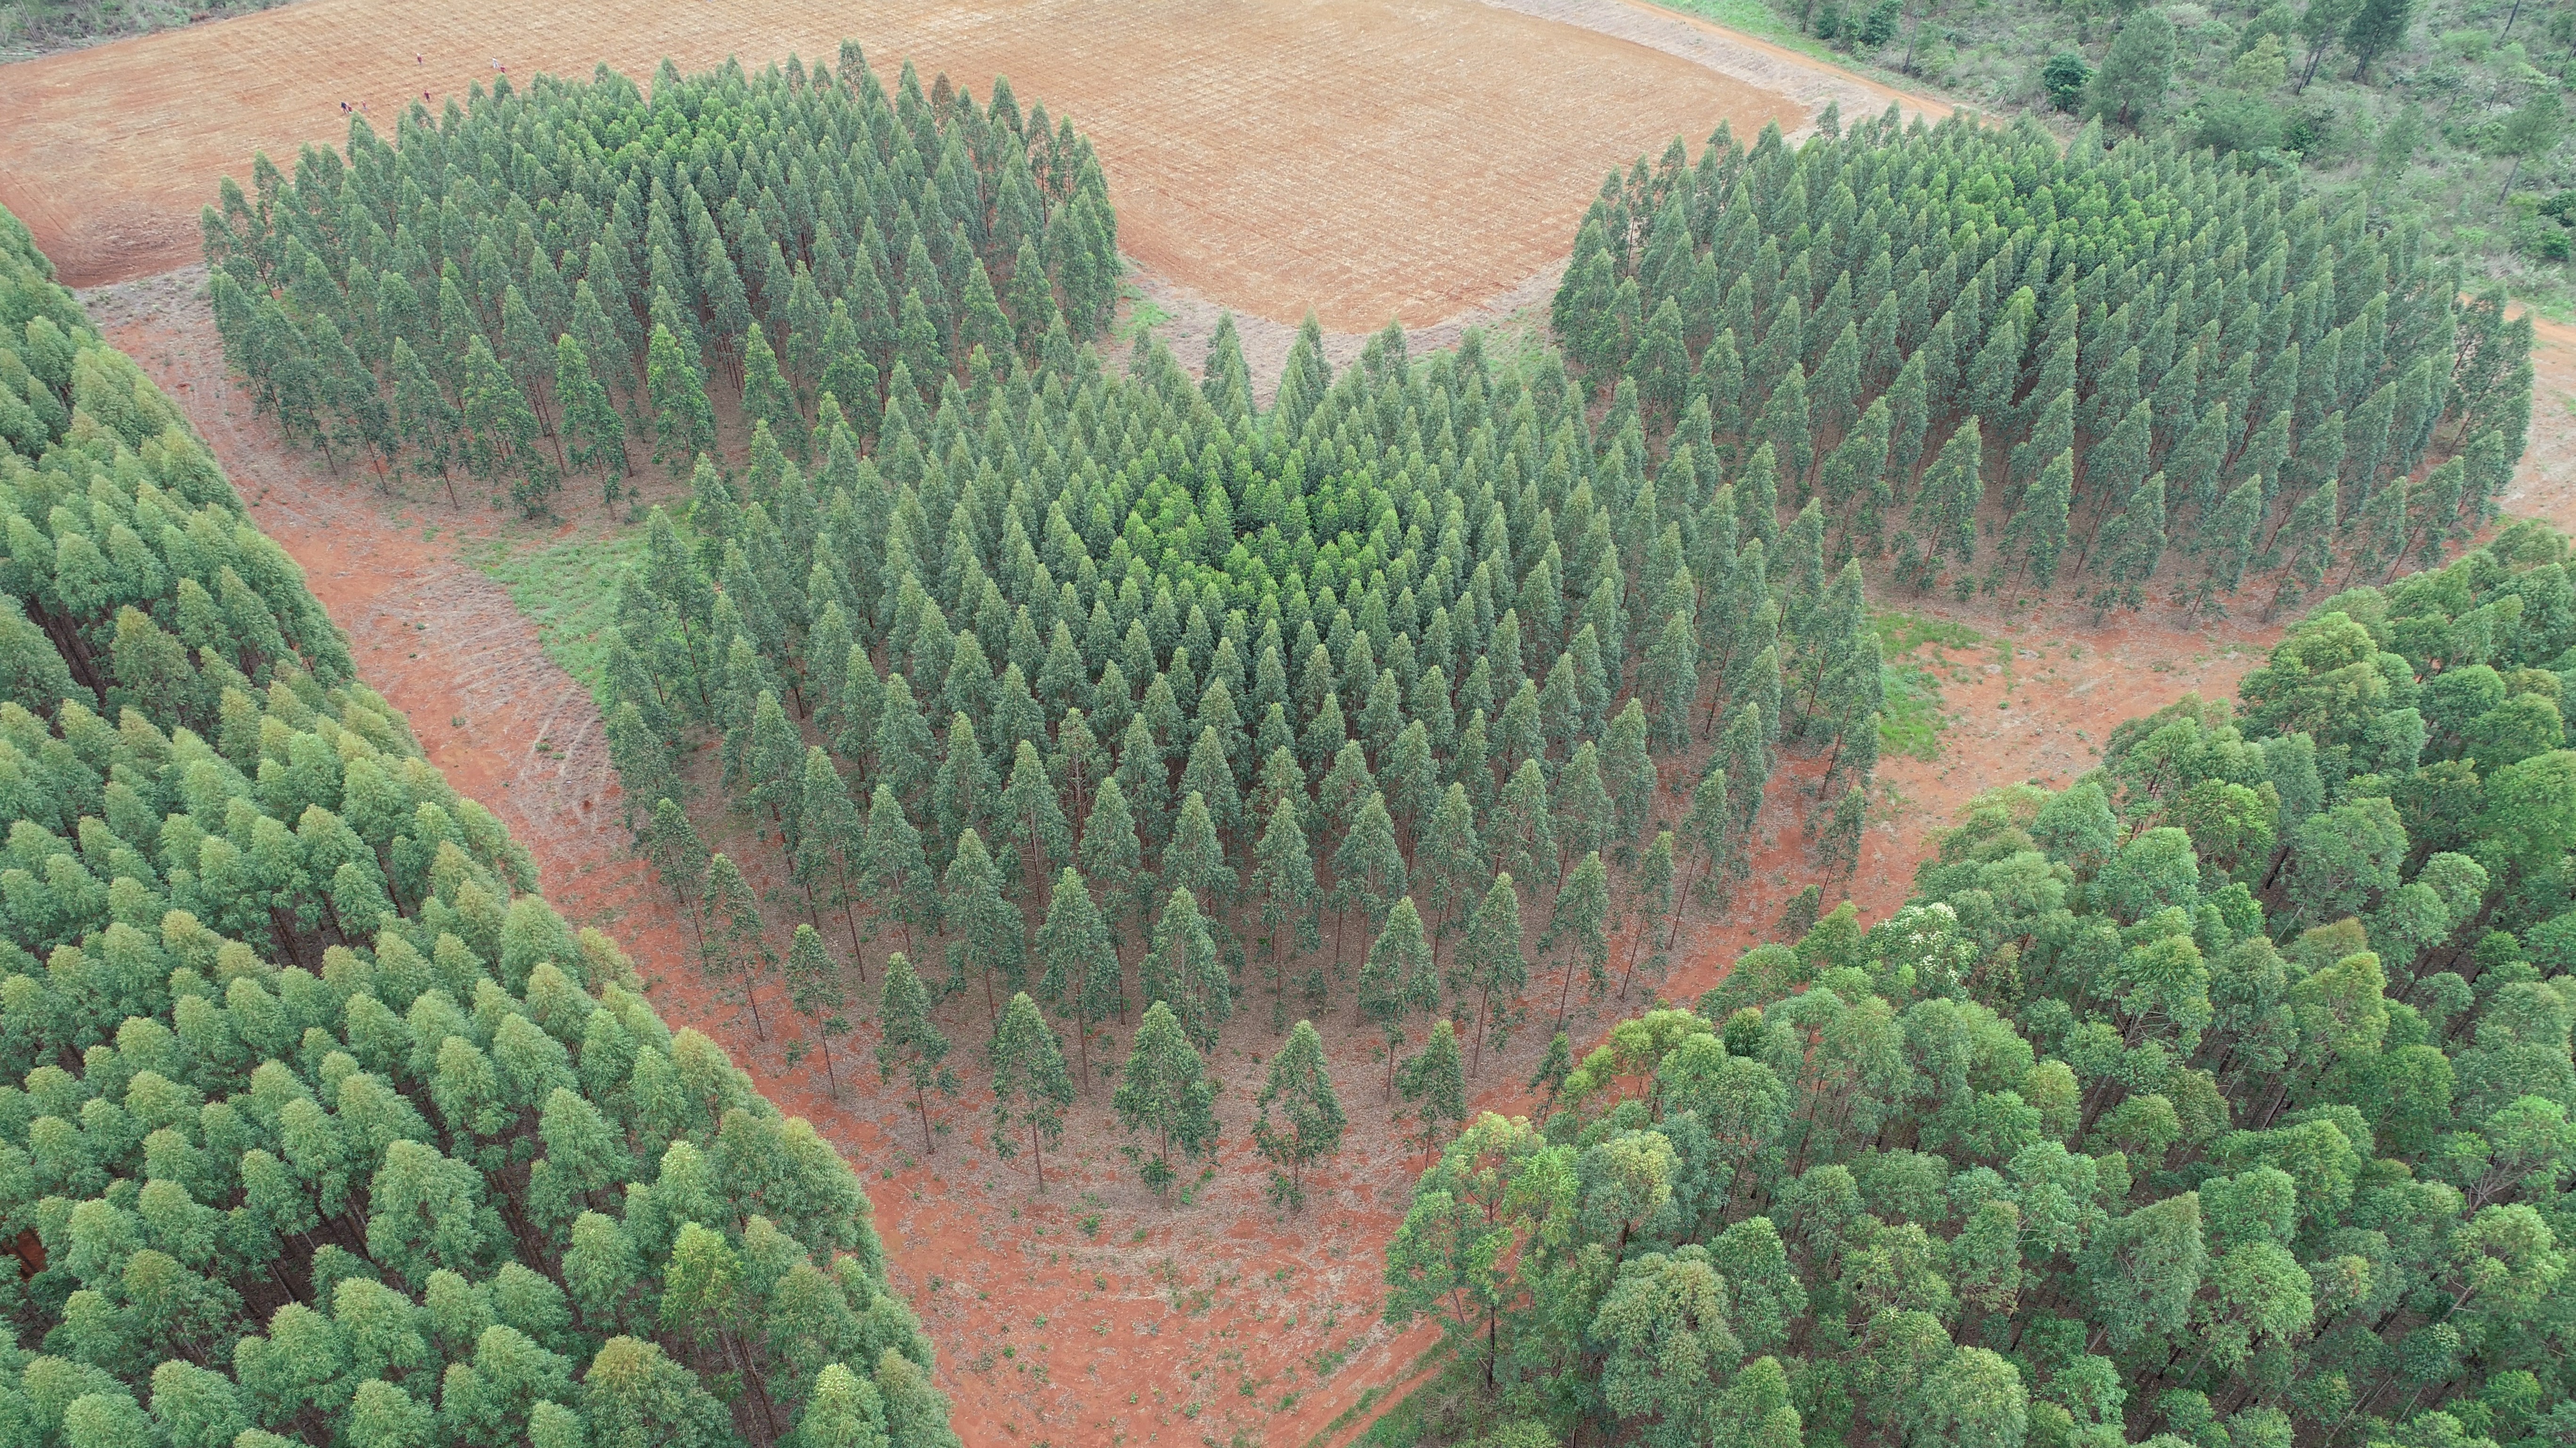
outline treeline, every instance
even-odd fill
[[[1864,929],[1846,903],[1795,943],[1756,947],[1692,1010],[1660,1009],[1625,1023],[1562,1081],[1542,1126],[1485,1116],[1424,1177],[1388,1258],[1395,1316],[1436,1316],[1481,1384],[1461,1422],[1530,1418],[1516,1442],[1803,1443],[2541,1445],[2563,1441],[2576,1414],[2568,1308],[2576,1016],[2576,769],[2560,707],[2576,658],[2576,592],[2565,538],[2521,522],[2446,568],[2328,598],[2244,678],[2236,705],[2190,698],[2111,732],[2099,768],[2060,792],[2010,785],[1976,801],[1893,918]]]
[[[1105,323],[1119,277],[1114,220],[1091,146],[1038,105],[1024,116],[1004,80],[983,108],[940,76],[927,96],[907,61],[890,100],[854,43],[843,43],[838,74],[794,60],[749,76],[738,65],[684,79],[666,59],[647,97],[603,65],[586,84],[539,76],[523,95],[504,78],[436,118],[414,104],[389,147],[358,117],[345,153],[307,146],[291,180],[259,155],[248,195],[228,177],[202,219],[213,307],[230,363],[251,380],[255,404],[297,442],[390,468],[503,482],[531,516],[545,512],[566,473],[596,473],[613,504],[639,451],[685,475],[698,454],[718,451],[714,399],[769,428],[791,455],[805,459],[823,395],[834,395],[862,443],[872,441],[888,398],[935,397],[940,375],[994,376],[1047,354],[1069,367],[1072,345]]]
[[[710,1040],[659,1021],[624,955],[596,930],[572,931],[537,894],[534,866],[491,814],[448,788],[395,711],[354,679],[345,643],[164,395],[96,334],[13,217],[0,213],[0,580],[0,690],[0,1079],[0,1369],[0,1435],[26,1448],[381,1448],[773,1443],[954,1445],[927,1342],[887,1282],[867,1200],[845,1162],[804,1123],[781,1118]]]
[[[2463,307],[2459,263],[2428,256],[2420,223],[2374,229],[2360,197],[2332,205],[2300,194],[2294,177],[2244,171],[2169,141],[2129,140],[2106,150],[2097,122],[2065,146],[2029,120],[2007,130],[1960,117],[1901,130],[1895,109],[1844,134],[1829,111],[1818,135],[1793,150],[1771,129],[1747,152],[1722,127],[1693,164],[1680,144],[1609,179],[1585,218],[1551,317],[1594,395],[1632,396],[1658,449],[1747,487],[1823,508],[1833,557],[1887,558],[1897,580],[1925,591],[1947,578],[1960,596],[2068,583],[2098,610],[2141,607],[2152,584],[2192,611],[2219,609],[2257,577],[2266,612],[2356,579],[2385,579],[2486,522],[2524,447],[2530,406],[2529,322],[2504,319],[2501,290]]]
[[[948,991],[978,994],[989,1018],[1023,985],[1072,1018],[1079,1040],[1128,1008],[1119,961],[1135,963],[1138,1004],[1166,1001],[1204,1050],[1251,990],[1310,1009],[1397,1021],[1456,993],[1470,999],[1470,1065],[1528,982],[1522,915],[1571,975],[1605,986],[1610,918],[1633,898],[1668,902],[1677,870],[1715,891],[1749,875],[1763,793],[1785,743],[1809,752],[1819,850],[1848,867],[1876,754],[1880,662],[1854,568],[1829,574],[1815,514],[1781,527],[1767,502],[1649,466],[1636,410],[1614,408],[1596,429],[1552,354],[1528,373],[1489,366],[1476,344],[1415,363],[1392,328],[1336,378],[1311,324],[1294,348],[1277,405],[1256,417],[1232,329],[1220,331],[1200,384],[1149,341],[1126,377],[1105,376],[1094,357],[973,391],[948,378],[937,410],[890,407],[873,457],[837,415],[811,475],[758,426],[746,475],[700,466],[685,527],[657,509],[605,652],[609,738],[648,849],[686,903],[736,889],[693,836],[677,766],[700,739],[717,741],[717,791],[779,837],[794,861],[795,908],[857,958],[868,933],[898,928],[907,953],[941,939]],[[773,953],[701,912],[711,969],[754,990]],[[1095,983],[1060,952],[1056,913],[1096,913],[1115,949]],[[1704,802],[1673,841],[1653,837],[1661,765]]]

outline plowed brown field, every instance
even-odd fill
[[[426,90],[435,104],[506,67],[516,81],[538,71],[586,76],[601,61],[642,79],[667,55],[683,67],[832,55],[847,35],[890,73],[905,55],[984,96],[996,73],[1094,137],[1108,172],[1125,251],[1149,269],[1226,306],[1294,322],[1310,305],[1337,330],[1441,321],[1543,270],[1559,255],[1604,171],[1683,133],[1696,143],[1724,119],[1748,136],[1769,121],[1800,127],[1809,111],[1795,96],[1719,73],[1703,60],[1475,0],[996,0],[967,5],[908,0],[857,10],[808,0],[581,0],[549,5],[467,0],[420,9],[372,0],[309,0],[285,8],[11,65],[0,88],[0,199],[25,220],[74,286],[157,274],[196,259],[198,210],[261,149],[289,168],[299,144],[345,139],[344,103],[365,107],[381,132]]]

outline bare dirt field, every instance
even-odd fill
[[[2561,528],[2576,533],[2576,326],[2532,317],[2535,334],[2533,418],[2528,451],[2501,503],[2508,513],[2543,518]]]
[[[1550,19],[1472,0],[1172,0],[995,0],[968,8],[909,0],[854,13],[812,0],[584,0],[540,7],[474,0],[419,11],[372,0],[306,0],[290,7],[9,65],[0,89],[0,192],[75,286],[148,276],[196,259],[198,209],[261,148],[289,167],[300,143],[344,140],[343,102],[366,107],[380,132],[426,90],[435,103],[507,69],[586,76],[599,61],[643,78],[666,55],[685,67],[829,55],[851,34],[888,73],[906,54],[983,94],[996,73],[1090,134],[1104,158],[1127,252],[1149,270],[1235,309],[1293,321],[1311,306],[1337,330],[1444,321],[1548,267],[1605,171],[1682,133],[1695,143],[1726,119],[1747,137],[1771,120],[1796,129],[1829,97],[1853,112],[1882,94],[1759,51],[1674,43],[1615,0],[1551,0]],[[1628,40],[1567,23],[1589,5],[1647,36]]]

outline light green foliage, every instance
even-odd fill
[[[1845,903],[1787,942],[1750,949],[1692,1011],[1659,1008],[1619,1025],[1562,1079],[1543,1125],[1483,1117],[1423,1176],[1387,1257],[1391,1316],[1434,1315],[1500,1403],[1532,1404],[1553,1433],[1693,1444],[1914,1441],[1998,1446],[2230,1433],[2230,1441],[2501,1442],[2469,1428],[2567,1415],[2576,1392],[2553,1325],[2569,1291],[2569,986],[2576,927],[2562,856],[2576,833],[2576,753],[2556,748],[2488,764],[2468,727],[2514,697],[2548,697],[2576,630],[2564,538],[2524,522],[2443,569],[2339,595],[2292,628],[2228,704],[2190,697],[2110,731],[2099,768],[2063,791],[2011,785],[1975,800],[1918,871],[1912,900],[1874,925]]]
[[[47,434],[11,433],[0,463],[7,560],[0,588],[0,812],[9,828],[0,981],[0,1239],[22,1244],[0,1276],[0,1420],[71,1448],[218,1448],[308,1442],[363,1448],[732,1448],[741,1437],[699,1369],[720,1361],[750,1369],[746,1421],[795,1422],[826,1364],[927,1363],[930,1346],[888,1295],[868,1202],[845,1163],[806,1123],[781,1117],[710,1039],[659,1020],[631,963],[607,934],[569,926],[538,894],[536,865],[491,812],[454,791],[423,756],[404,718],[353,678],[346,647],[286,554],[253,527],[215,463],[131,362],[104,347],[12,219],[0,218],[0,373]],[[729,962],[755,946],[758,902],[724,856],[708,857],[679,807],[657,799],[646,841]],[[790,955],[798,1007],[822,1009],[820,940],[808,929]],[[942,1442],[947,1406],[913,1373],[910,1442]],[[512,385],[553,376],[557,351],[540,341],[496,354]],[[282,235],[273,254],[298,305],[321,273]],[[553,293],[509,282],[514,336]]]

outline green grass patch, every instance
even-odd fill
[[[1917,657],[1926,645],[1941,649],[1966,650],[1992,647],[1992,641],[1964,624],[1899,611],[1876,614],[1872,620],[1881,640],[1883,703],[1880,718],[1881,753],[1903,755],[1928,762],[1939,758],[1942,734],[1950,724],[1939,677]]]
[[[1903,755],[1928,762],[1939,758],[1942,734],[1951,723],[1944,705],[1939,680],[1928,670],[1909,660],[1882,665],[1882,704],[1879,730],[1881,753]]]
[[[467,561],[506,588],[515,606],[536,625],[545,654],[596,694],[603,682],[604,661],[600,632],[614,620],[615,584],[629,566],[643,558],[646,532],[639,526],[604,537],[577,536],[556,541],[502,540],[468,552]]]
[[[1872,69],[1866,63],[1833,50],[1831,46],[1805,33],[1764,0],[1651,0],[1658,7],[1705,19],[1819,59],[1837,68],[1857,73]],[[1846,125],[1860,117],[1844,116]]]
[[[1425,1430],[1421,1410],[1415,1397],[1408,1396],[1374,1422],[1358,1442],[1366,1448],[1415,1448]]]
[[[1974,629],[1960,623],[1899,611],[1874,614],[1872,622],[1880,637],[1883,658],[1895,659],[1910,655],[1926,644],[1953,649],[1976,649],[1990,646],[1991,641]]]

